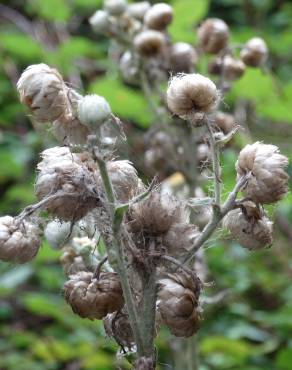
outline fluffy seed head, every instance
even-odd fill
[[[129,3],[127,10],[130,16],[131,16],[141,21],[143,20],[145,14],[149,9],[151,5],[150,4],[148,1],[144,1],[136,3],[130,4]]]
[[[238,241],[241,246],[250,250],[256,250],[271,246],[273,241],[272,232],[273,223],[263,214],[259,212],[255,204],[251,202],[246,202],[241,209],[235,209],[228,213],[224,220],[224,225],[230,232],[233,238]]]
[[[153,30],[146,30],[137,34],[134,39],[134,46],[138,53],[145,57],[152,57],[156,56],[160,53],[162,49],[165,44],[165,39],[164,35],[160,32]]]
[[[221,50],[227,46],[229,38],[229,29],[227,25],[223,20],[215,18],[210,18],[202,23],[198,30],[198,38],[201,46],[206,53],[217,54]]]
[[[81,123],[87,126],[92,129],[95,129],[108,120],[111,114],[111,109],[109,103],[101,96],[93,94],[95,95],[87,95],[80,100],[78,104],[78,117]]]
[[[38,64],[36,65],[32,65],[25,69],[17,83],[17,89],[20,95],[21,102],[28,107],[35,120],[38,122],[52,122],[67,114],[69,104],[67,94],[67,88],[61,76],[57,70],[52,68],[45,64]]]
[[[66,300],[71,306],[73,312],[84,318],[95,319],[101,319],[110,313],[120,310],[124,303],[121,286],[116,273],[105,272],[107,273],[101,273],[99,279],[95,278],[91,272],[80,272],[71,276],[64,286],[64,292]]]
[[[240,54],[241,60],[247,65],[251,67],[257,67],[263,64],[267,60],[268,54],[268,49],[266,44],[264,40],[258,37],[253,37],[255,38],[250,39],[245,45]]]
[[[226,56],[223,61],[223,67],[222,65],[224,77],[229,81],[233,81],[238,79],[242,77],[245,71],[246,67],[244,63],[240,60],[238,60],[230,56]]]
[[[127,2],[124,0],[105,0],[104,3],[104,7],[106,11],[110,14],[114,16],[118,16],[125,12],[125,11],[127,8]]]
[[[144,17],[144,23],[148,28],[158,30],[165,30],[168,25],[172,22],[173,15],[173,11],[171,6],[167,4],[163,3],[158,3],[154,5],[146,12],[146,13]]]
[[[189,119],[195,122],[199,122],[203,118],[205,114],[211,113],[217,106],[219,99],[219,94],[215,84],[210,79],[199,74],[178,74],[169,81],[167,92],[167,103],[170,110],[175,114],[185,120]]]
[[[154,236],[158,236],[167,232],[173,224],[188,222],[189,215],[184,205],[172,196],[166,193],[153,192],[144,200],[135,204],[130,208],[129,213],[130,223],[129,221],[130,230],[134,232],[139,232]]]
[[[243,190],[244,195],[251,199],[256,203],[268,204],[276,202],[280,200],[287,193],[288,189],[287,184],[289,176],[285,171],[285,169],[288,164],[288,158],[281,154],[278,147],[274,145],[269,145],[258,142],[244,147],[239,154],[236,166],[238,177],[242,176],[247,173],[251,172],[251,176]]]
[[[189,337],[199,330],[201,319],[201,310],[199,306],[199,298],[201,287],[200,281],[197,277],[189,275],[183,272],[173,274],[169,274],[164,278],[159,281],[158,300],[158,308],[164,324],[168,326],[172,334],[178,337]]]
[[[18,221],[12,217],[8,216],[0,217],[0,260],[7,262],[18,264],[26,263],[34,258],[39,250],[41,241],[39,235],[39,230],[37,226],[25,220],[20,223],[16,222]]]
[[[198,60],[198,56],[195,50],[190,44],[183,42],[178,42],[176,43],[171,46],[170,57],[171,69],[176,73],[182,73],[180,72],[190,73],[194,65],[197,61]]]
[[[97,33],[107,33],[110,29],[110,23],[109,16],[108,12],[107,12],[103,10],[98,10],[90,17],[89,22],[93,30]]]
[[[75,154],[71,153],[67,147],[54,147],[46,150],[42,152],[42,160],[37,167],[39,171],[35,186],[35,191],[37,196],[40,200],[57,193],[63,195],[54,199],[47,203],[46,208],[50,213],[65,221],[69,221],[81,219],[84,216],[97,205],[96,199],[93,194],[89,189],[94,186],[94,180],[91,173],[88,169],[82,162],[81,157]]]

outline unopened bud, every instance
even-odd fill
[[[149,9],[151,5],[150,4],[148,1],[143,1],[137,3],[129,4],[127,9],[130,16],[131,16],[141,21],[142,21],[145,15],[145,14]]]
[[[18,224],[17,220],[10,216],[5,216],[0,218],[0,260],[11,263],[20,264],[28,262],[34,258],[39,250],[41,241],[39,236],[40,232],[37,226],[25,220],[19,223]]]
[[[165,3],[158,3],[154,5],[146,12],[144,19],[144,23],[148,28],[158,30],[165,30],[168,25],[172,22],[173,15],[173,11],[171,6]]]
[[[55,220],[53,220],[47,224],[45,229],[44,231],[44,235],[46,239],[50,245],[53,249],[59,249],[63,247],[65,242],[73,235],[70,235],[71,231],[71,223],[69,222],[62,222]]]
[[[195,50],[190,44],[182,42],[178,42],[176,43],[171,46],[170,57],[171,69],[176,73],[184,72],[187,73],[191,72],[192,69],[194,65],[197,61],[198,60],[198,56]]]
[[[106,11],[102,10],[98,10],[90,17],[89,22],[93,30],[97,33],[107,33],[110,29],[110,24],[109,15]]]
[[[163,47],[165,44],[165,39],[164,35],[160,32],[153,30],[145,30],[136,35],[134,39],[134,46],[138,53],[146,57],[152,57],[156,56],[161,52]]]
[[[266,44],[264,40],[260,38],[256,37],[251,39],[245,44],[245,45],[240,54],[241,59],[247,66],[256,67],[257,67],[263,64],[267,60],[268,54],[268,49]]]
[[[206,53],[216,54],[227,46],[229,38],[229,29],[227,25],[223,20],[215,18],[210,18],[202,23],[198,30],[198,36],[200,44]]]
[[[81,99],[78,104],[78,117],[81,123],[93,129],[98,127],[109,119],[111,114],[111,110],[110,106],[106,100],[102,97],[98,95],[87,95]]]
[[[223,66],[222,64],[223,72],[223,76],[229,81],[233,81],[238,79],[242,77],[244,73],[246,68],[244,63],[240,60],[234,59],[234,58],[230,56],[226,56],[223,60]]]
[[[118,16],[125,12],[125,11],[127,8],[127,2],[124,0],[105,0],[104,3],[104,7],[107,12],[108,10],[108,13],[114,16]]]

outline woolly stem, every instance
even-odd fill
[[[200,235],[196,239],[194,244],[190,251],[184,256],[182,263],[186,263],[192,260],[197,250],[206,242],[216,229],[218,225],[226,214],[230,211],[236,207],[236,198],[239,192],[244,186],[248,180],[250,174],[247,174],[239,179],[234,188],[221,208],[215,204],[213,207],[213,214],[211,219],[209,223],[205,227]]]
[[[216,143],[210,123],[207,118],[206,123],[209,133],[209,139],[211,152],[212,156],[212,160],[214,179],[214,192],[215,204],[219,206],[221,201],[221,176],[220,157],[219,148],[216,144]]]

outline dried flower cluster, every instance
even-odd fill
[[[288,161],[276,146],[257,142],[241,149],[236,165],[237,177],[235,186],[225,202],[221,204],[220,150],[231,140],[238,127],[234,116],[219,110],[223,95],[233,81],[243,76],[247,67],[260,67],[266,62],[268,51],[264,41],[255,37],[241,47],[238,56],[230,40],[230,30],[225,22],[217,18],[206,19],[198,29],[198,46],[182,42],[172,43],[167,30],[175,15],[171,6],[164,3],[152,5],[146,1],[129,4],[124,0],[105,0],[103,9],[96,12],[89,20],[94,31],[106,35],[118,45],[118,69],[124,82],[142,89],[156,116],[157,121],[146,137],[145,163],[152,173],[158,171],[162,179],[167,178],[161,186],[146,186],[129,160],[116,160],[118,134],[111,138],[108,133],[110,127],[120,128],[108,102],[100,95],[81,95],[66,85],[60,73],[55,69],[43,64],[29,66],[22,74],[17,85],[21,102],[26,105],[34,121],[48,124],[61,145],[42,151],[34,190],[40,202],[26,208],[15,218],[8,216],[0,217],[0,260],[20,264],[30,261],[38,252],[40,245],[40,228],[37,216],[42,217],[41,210],[46,210],[44,235],[53,248],[62,250],[61,263],[68,278],[64,286],[65,299],[75,313],[84,318],[103,320],[107,335],[114,338],[124,351],[138,351],[133,367],[138,370],[153,370],[157,361],[153,341],[163,323],[176,337],[189,337],[198,332],[202,319],[202,303],[201,296],[205,273],[199,273],[203,246],[222,221],[234,240],[249,250],[257,250],[272,245],[272,224],[264,208],[264,204],[275,204],[287,194],[288,176],[285,171]],[[220,77],[214,81],[194,70],[201,53],[213,55],[208,67],[210,73]],[[211,163],[214,193],[208,198],[202,189],[210,175]],[[168,81],[167,91],[161,91],[161,85]],[[244,196],[244,200],[235,200],[241,190]],[[189,262],[196,256],[195,265]]]

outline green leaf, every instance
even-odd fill
[[[66,22],[70,18],[71,14],[71,10],[67,0],[52,0],[48,1],[40,0],[29,0],[28,5],[28,11],[34,13],[48,21],[55,21]]]
[[[23,168],[21,164],[16,161],[12,154],[8,152],[8,151],[4,149],[0,151],[0,184],[6,183],[5,182],[9,179],[17,179],[21,177],[23,173]]]
[[[195,35],[194,28],[196,24],[207,14],[209,7],[209,0],[174,0],[172,3],[174,14],[174,18],[173,23],[169,26],[169,31],[174,41],[181,41],[193,43],[195,39]]]
[[[122,84],[118,78],[114,78],[110,76],[105,76],[104,78],[97,79],[93,82],[89,88],[90,92],[98,94],[104,96],[108,101],[111,106],[113,112],[122,118],[127,118],[132,120],[139,125],[146,128],[150,126],[152,120],[152,116],[149,111],[147,102],[143,94],[138,90],[133,89]]]
[[[278,353],[276,360],[277,367],[279,370],[282,369],[289,370],[291,369],[292,359],[292,348],[285,348]]]

